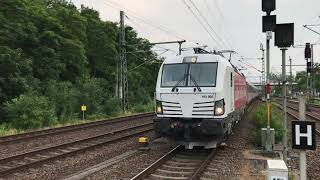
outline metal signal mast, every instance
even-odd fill
[[[265,90],[266,81],[265,70],[265,63],[264,54],[265,50],[262,43],[260,45],[260,49],[262,52],[262,59],[261,57],[262,63],[262,67],[261,74],[262,72],[261,79],[261,90],[263,97],[261,98],[265,99],[265,93],[266,95]]]
[[[121,99],[123,111],[125,111],[128,107],[128,82],[127,73],[128,75],[127,66],[126,49],[125,30],[124,17],[125,15],[123,11],[120,11],[120,24],[119,53],[119,59],[117,62],[117,71],[116,82],[116,96],[120,98]]]

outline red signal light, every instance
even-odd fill
[[[266,91],[267,89],[267,94],[270,94],[271,89],[270,84],[271,83],[267,83],[267,87]]]

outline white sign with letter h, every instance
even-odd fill
[[[301,133],[300,130],[300,125],[296,124],[295,127],[295,131],[296,139],[295,137],[296,143],[296,145],[300,145],[300,138],[302,137],[306,137],[307,139],[307,145],[310,146],[312,145],[312,127],[311,125],[307,125],[307,133]]]

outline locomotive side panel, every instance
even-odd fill
[[[258,89],[249,83],[247,83],[247,102],[248,104],[254,99],[258,96]]]
[[[245,107],[246,106],[247,96],[246,79],[241,75],[237,73],[236,72],[235,79],[235,99],[234,97],[235,110],[239,110]]]

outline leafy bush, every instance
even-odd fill
[[[24,53],[23,53],[22,49],[16,49],[10,48],[6,46],[0,46],[0,70],[1,74],[0,83],[0,104],[16,97],[30,89],[29,83],[32,78],[30,74],[32,71],[32,63],[31,59],[25,57]]]
[[[11,135],[16,134],[21,132],[19,131],[18,130],[11,127],[4,123],[0,125],[0,136],[1,136]]]
[[[120,114],[121,114],[121,103],[120,99],[119,99],[115,97],[108,97],[106,101],[104,102],[103,107],[103,112],[109,116],[116,116]]]
[[[256,145],[261,146],[261,128],[263,128],[267,127],[267,107],[265,103],[262,104],[256,108],[256,110],[251,113],[251,119],[254,126],[251,131],[251,135],[253,143]],[[272,111],[270,123],[270,127],[275,129],[275,137],[276,143],[281,142],[284,131],[282,123],[283,123],[283,113],[279,110],[277,108],[273,108],[276,106],[272,103]]]
[[[82,122],[80,107],[83,104],[87,105],[86,118],[90,118],[122,115],[120,100],[114,96],[115,92],[117,59],[119,55],[117,50],[119,46],[118,37],[120,29],[118,23],[100,20],[98,11],[83,6],[79,9],[70,2],[65,0],[56,0],[36,1],[24,0],[8,1],[4,2],[0,0],[0,70],[1,74],[0,81],[0,125],[7,124],[5,131],[9,128],[19,128],[18,132],[24,129],[39,128],[56,123],[64,124]],[[148,40],[139,37],[133,28],[126,26],[126,39],[128,43],[138,45],[133,47],[128,47],[127,51],[134,52],[137,47],[144,52],[137,55],[127,53],[128,65],[128,76],[129,88],[127,93],[131,109],[127,110],[138,112],[153,110],[153,104],[149,105],[150,100],[153,96],[159,64],[151,62],[158,59]],[[150,63],[143,63],[149,59]]]
[[[80,90],[81,95],[79,98],[79,111],[80,109],[80,105],[84,103],[87,107],[87,109],[86,113],[89,115],[96,114],[94,113],[101,114],[105,114],[108,112],[103,112],[103,105],[107,99],[108,94],[105,90],[102,85],[104,80],[97,78],[94,78],[90,79],[86,79],[78,82],[77,85]]]
[[[80,112],[80,105],[81,95],[80,91],[76,88],[75,88],[71,82],[62,82],[50,81],[45,85],[46,89],[45,92],[44,92],[51,102],[55,105],[56,115],[58,118],[60,122],[75,118],[77,117],[79,112]]]
[[[49,103],[48,98],[42,96],[28,95],[21,95],[17,98],[13,98],[10,102],[5,103],[5,110],[7,114],[9,121],[14,128],[21,129],[34,129],[48,126],[53,125],[56,121],[54,107]]]
[[[154,102],[155,101],[149,100],[147,103],[143,104],[139,104],[135,105],[133,109],[131,110],[134,112],[149,112],[154,111],[154,105],[155,107]]]

